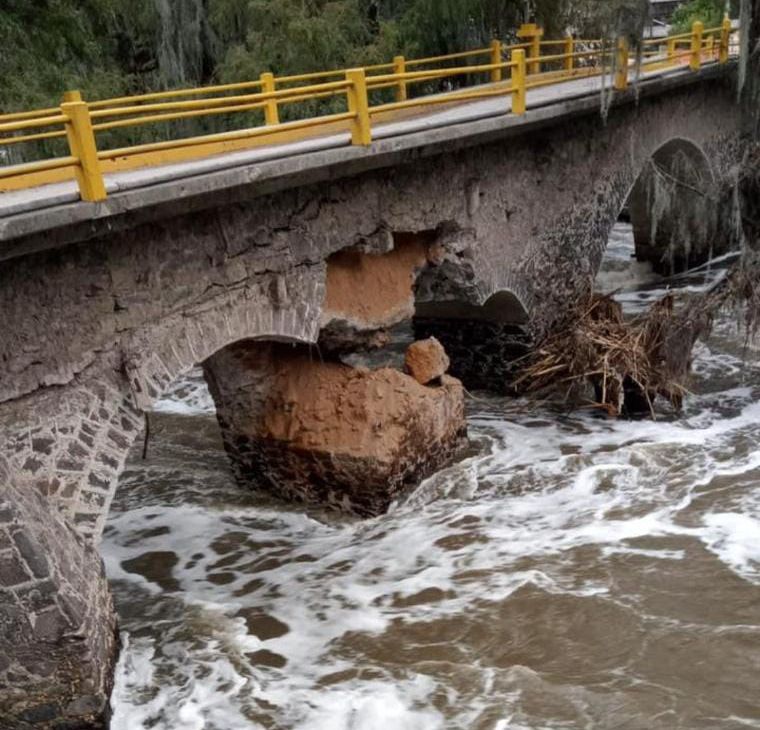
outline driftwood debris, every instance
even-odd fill
[[[648,413],[654,416],[654,402],[657,397],[665,398],[678,408],[687,392],[687,382],[691,364],[691,353],[697,338],[710,327],[710,317],[701,312],[676,311],[674,296],[668,295],[654,304],[646,314],[630,320],[624,318],[621,307],[611,296],[594,294],[578,307],[526,358],[514,384],[518,392],[538,394],[551,391],[563,393],[566,400],[602,410],[612,417]]]

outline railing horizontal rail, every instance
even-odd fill
[[[371,115],[404,109],[423,106],[448,104],[454,101],[460,101],[480,99],[492,97],[504,97],[514,91],[514,87],[507,87],[498,89],[486,88],[475,91],[460,91],[447,93],[429,97],[421,97],[401,102],[392,102],[375,106],[370,109]]]
[[[106,160],[158,151],[169,150],[180,147],[199,146],[208,144],[276,134],[284,131],[301,129],[315,125],[325,125],[353,119],[356,115],[351,112],[342,113],[284,123],[279,125],[267,127],[261,127],[167,141],[134,146],[98,152],[98,159]]]
[[[240,113],[264,108],[266,102],[257,102],[255,103],[208,109],[204,108],[181,112],[161,114],[151,114],[95,124],[93,126],[94,132],[101,132],[135,126],[169,122],[178,120],[232,113]]]
[[[557,54],[549,56],[539,56],[534,60],[541,62],[549,62],[568,59],[571,58],[595,57],[614,53],[614,49],[611,48],[608,50],[583,51],[566,54]]]
[[[564,81],[571,81],[580,78],[598,75],[598,67],[580,67],[573,70],[572,76],[564,76],[558,77],[554,74],[558,72],[551,72],[545,75],[536,75],[528,77],[526,84],[527,89],[538,88],[548,86],[555,85]]]
[[[55,116],[45,117],[41,118],[37,117],[27,120],[15,122],[11,122],[0,124],[0,133],[4,133],[48,126],[53,126],[63,124],[67,121],[67,117],[61,114]]]
[[[379,83],[375,84],[370,82],[370,78],[368,80],[367,86],[369,91],[377,91],[385,89],[393,88],[397,88],[399,84],[399,80],[389,81]]]
[[[503,62],[498,64],[487,64],[472,66],[446,68],[438,70],[434,70],[410,72],[372,77],[368,81],[368,87],[372,88],[375,83],[389,83],[402,81],[422,81],[453,76],[484,73],[499,69],[511,68],[515,64],[511,62]]]
[[[297,83],[303,81],[312,81],[317,79],[340,78],[345,77],[345,70],[334,70],[336,71],[320,72],[313,72],[289,76],[277,77],[278,84],[291,83]],[[392,69],[392,64],[388,67]]]
[[[470,57],[473,57],[490,53],[491,48],[483,48],[470,51],[466,51],[455,53],[418,59],[413,59],[406,62],[406,66],[411,66],[424,65],[430,63],[436,63],[449,60],[453,60]]]
[[[690,49],[686,51],[678,51],[675,53],[655,59],[644,61],[639,65],[642,67],[647,67],[651,65],[655,65],[662,64],[663,61],[676,61],[685,58],[692,58],[693,53]]]
[[[65,130],[48,132],[19,136],[0,138],[0,146],[40,141],[50,139],[62,138],[66,136]]]
[[[197,96],[262,87],[262,82],[259,80],[219,85],[198,88],[189,88],[150,93],[133,96],[116,97],[88,103],[91,109],[96,110],[126,104],[155,101],[161,99],[172,99],[187,96]]]
[[[30,119],[48,116],[54,116],[60,114],[60,109],[56,107],[56,108],[41,109],[32,111],[8,113],[0,115],[0,123],[25,120]]]
[[[199,109],[209,110],[239,104],[261,102],[272,100],[282,101],[306,93],[320,93],[328,91],[333,91],[337,92],[346,90],[349,86],[348,81],[343,80],[311,86],[307,88],[301,87],[257,94],[216,98],[203,100],[194,100],[128,107],[120,107],[113,109],[105,109],[97,110],[91,113],[91,119],[100,119],[115,116],[134,115],[148,112],[175,111]]]
[[[12,177],[20,175],[55,170],[72,166],[78,164],[79,158],[72,156],[68,156],[59,158],[4,167],[0,167],[0,179]]]

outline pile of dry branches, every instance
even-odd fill
[[[653,402],[659,396],[667,399],[678,408],[685,394],[694,342],[710,325],[709,316],[700,311],[695,316],[675,312],[673,295],[669,295],[653,305],[646,314],[628,321],[624,319],[620,305],[609,296],[595,294],[591,296],[573,312],[526,358],[514,384],[518,392],[531,393],[564,392],[565,401],[581,402],[587,407],[598,408],[613,416],[648,412],[654,417]]]

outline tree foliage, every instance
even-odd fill
[[[673,25],[677,32],[687,32],[691,29],[694,22],[699,21],[703,22],[706,28],[717,27],[721,22],[726,11],[726,4],[725,0],[691,0],[677,9],[673,18]]]
[[[8,110],[48,105],[57,101],[64,89],[86,86],[99,95],[118,89],[121,82],[121,73],[114,59],[114,46],[110,31],[110,0],[41,0],[37,3],[26,0],[4,0],[0,12],[0,107]]]
[[[649,0],[33,0],[1,0],[0,11],[0,112],[57,105],[66,89],[80,89],[88,99],[174,88],[257,79],[264,70],[283,75],[387,62],[396,54],[414,57],[437,55],[487,45],[494,37],[513,42],[516,30],[525,19],[540,22],[549,38],[572,32],[597,37],[627,33],[634,39],[640,37],[648,16]],[[706,21],[713,22],[715,8],[725,0],[694,0],[678,15],[687,23],[693,13],[711,11]],[[226,122],[218,117],[185,124],[188,132],[222,128]],[[142,128],[135,139],[154,134],[153,128]],[[299,110],[284,110],[284,119]]]

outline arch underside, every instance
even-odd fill
[[[636,258],[640,261],[650,262],[657,273],[674,274],[704,263],[713,256],[724,252],[722,245],[728,238],[718,236],[720,207],[712,166],[704,150],[692,140],[676,137],[662,144],[647,161],[632,188],[627,205],[634,233]]]

